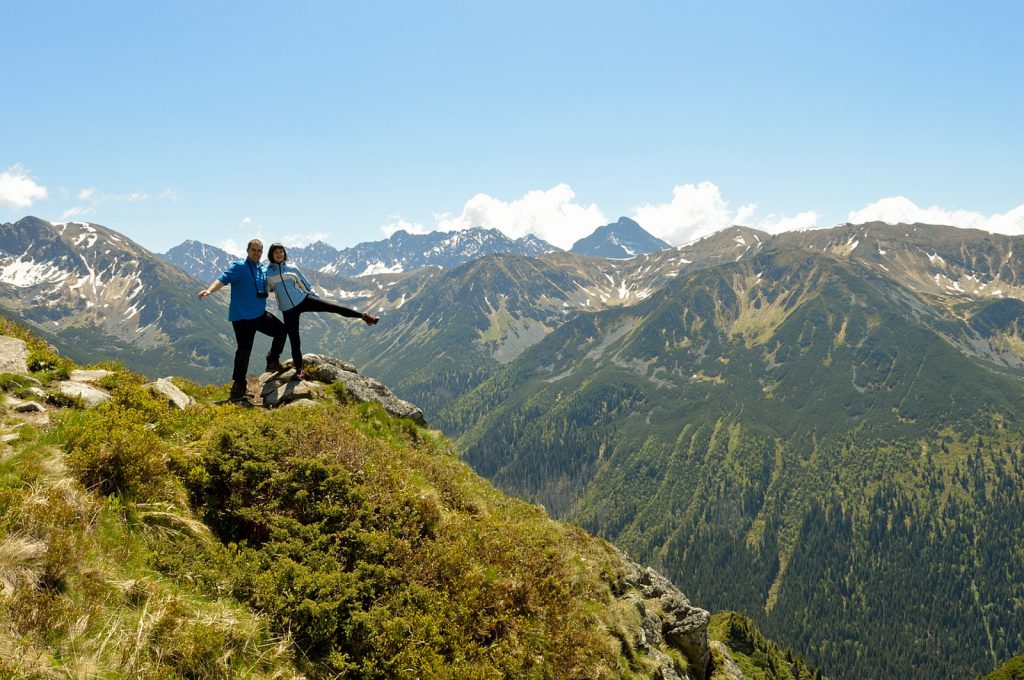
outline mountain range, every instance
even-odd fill
[[[427,266],[453,268],[488,254],[501,254],[537,257],[547,253],[562,252],[558,248],[532,235],[512,240],[496,229],[474,227],[462,231],[413,234],[400,229],[385,240],[363,243],[339,250],[322,241],[299,247],[288,247],[289,260],[305,269],[325,274],[352,277],[406,272]],[[623,217],[617,222],[597,228],[591,235],[576,242],[569,252],[606,258],[625,259],[670,248],[669,244],[652,236],[633,220]],[[213,280],[236,257],[219,248],[193,240],[187,240],[160,256],[201,281]]]
[[[198,305],[193,294],[216,278],[235,257],[220,248],[189,239],[159,257],[124,236],[104,226],[83,222],[51,223],[31,216],[0,228],[0,309],[25,322],[76,360],[85,361],[97,356],[121,360],[144,372],[156,375],[175,373],[199,381],[220,381],[234,351],[229,327],[224,323],[226,296],[213,296]],[[320,293],[350,306],[384,312],[396,310],[421,293],[425,284],[445,271],[490,253],[533,256],[558,250],[533,236],[511,240],[495,229],[474,228],[460,232],[414,235],[400,230],[386,240],[338,250],[322,242],[288,249],[291,260],[303,267]],[[363,328],[341,326],[312,314],[304,323],[304,335],[327,350],[342,350],[356,342],[363,342]],[[252,370],[259,371],[261,348],[254,355]],[[618,238],[616,230],[602,228],[609,238]]]

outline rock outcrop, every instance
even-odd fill
[[[278,374],[264,374],[260,379],[260,392],[264,406],[273,407],[306,399],[315,399],[322,394],[322,389],[313,383],[341,384],[350,398],[357,402],[377,402],[391,415],[410,419],[421,426],[428,426],[423,414],[417,406],[399,398],[380,381],[361,375],[354,365],[333,357],[314,354],[303,355],[305,380],[300,381],[294,380],[295,374],[293,368]],[[286,368],[292,366],[290,361],[285,363]]]
[[[669,580],[649,567],[644,567],[632,561],[626,553],[620,551],[623,561],[627,568],[623,581],[625,592],[624,597],[633,601],[641,618],[643,639],[639,640],[637,646],[661,663],[660,676],[663,680],[673,680],[684,677],[679,674],[670,658],[657,648],[663,644],[681,651],[688,660],[687,677],[697,680],[704,680],[711,675],[711,654],[707,635],[710,613],[691,604],[686,596]]]

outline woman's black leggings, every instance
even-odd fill
[[[299,304],[292,308],[283,312],[284,324],[286,328],[291,350],[294,367],[296,371],[301,370],[303,365],[299,327],[299,316],[305,312],[327,312],[353,318],[360,318],[363,314],[349,308],[308,295]]]

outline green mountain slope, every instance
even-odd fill
[[[624,260],[611,260],[568,253],[549,253],[539,258],[505,255],[487,256],[435,276],[419,276],[422,287],[389,290],[386,301],[375,295],[365,302],[381,313],[383,321],[369,333],[348,334],[348,326],[333,338],[320,340],[327,349],[348,356],[393,387],[402,396],[419,404],[429,419],[581,311],[592,311],[629,306],[649,297],[683,271],[694,270],[750,256],[760,250],[769,237],[765,233],[741,227],[734,227],[687,246]]]
[[[798,249],[772,248],[755,257],[681,277],[639,305],[574,318],[442,414],[446,428],[464,431],[460,443],[470,464],[501,486],[622,545],[641,560],[655,565],[714,607],[751,612],[768,634],[806,651],[838,677],[954,677],[994,663],[1024,646],[1024,607],[1017,596],[1024,560],[1020,499],[1023,386],[1010,352],[1006,361],[988,352],[987,336],[958,316],[966,307],[939,302],[896,282],[883,270],[856,259]],[[1018,338],[1016,304],[974,303],[976,327]]]
[[[192,278],[124,236],[101,225],[81,223],[55,224],[28,216],[15,223],[3,224],[0,236],[0,311],[22,321],[78,362],[119,359],[150,375],[176,374],[199,380],[226,380],[233,356],[231,328],[226,321],[226,295],[201,304],[195,297],[200,285]]]

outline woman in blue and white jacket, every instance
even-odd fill
[[[321,299],[315,292],[311,284],[297,267],[287,263],[287,251],[281,243],[274,243],[269,247],[266,271],[268,291],[275,294],[279,308],[282,313],[290,344],[296,376],[299,381],[304,377],[299,328],[299,316],[305,312],[329,312],[352,318],[360,318],[368,325],[376,324],[380,318],[366,312],[361,313],[346,307]]]

